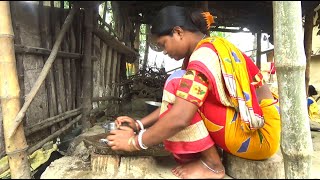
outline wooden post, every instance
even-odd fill
[[[306,66],[305,77],[306,95],[308,91],[309,82],[310,78],[310,64],[312,48],[312,43],[313,25],[313,18],[315,13],[313,9],[308,10],[310,11],[306,11],[304,27],[304,45],[306,57]]]
[[[109,96],[111,96],[112,86],[111,79],[112,75],[111,71],[112,73],[112,64],[113,54],[116,52],[111,48],[113,47],[108,46],[107,57],[107,65],[106,72],[107,70],[106,77],[106,94],[104,95]]]
[[[285,177],[287,179],[306,179],[311,178],[311,161],[313,149],[307,107],[305,88],[305,75],[306,59],[304,51],[302,34],[301,1],[273,1],[273,8],[274,40],[275,65],[277,70],[277,76],[280,101],[281,131],[281,148],[284,159]]]
[[[140,23],[136,23],[134,27],[135,29],[135,33],[134,46],[133,48],[139,52],[140,40],[140,29],[141,25]],[[135,74],[138,72],[135,72],[139,70],[139,58],[136,58],[135,63],[134,61],[135,70],[137,70],[133,73]]]
[[[64,23],[59,34],[51,52],[39,76],[34,85],[27,96],[24,104],[14,120],[13,124],[12,129],[8,130],[9,136],[10,138],[15,133],[17,128],[21,122],[28,108],[36,94],[49,71],[56,57],[58,50],[63,38],[65,33],[70,26],[73,18],[76,12],[79,8],[78,8],[75,3]]]
[[[145,45],[146,43],[145,48],[144,57],[142,65],[142,73],[143,71],[142,75],[145,76],[145,73],[148,61],[149,48],[150,36],[149,36],[151,31],[150,30],[150,25],[146,25],[146,29],[145,33],[146,39]]]
[[[56,98],[56,90],[54,81],[53,72],[51,68],[48,73],[48,75],[45,81],[47,92],[49,116],[54,116],[58,114]],[[38,6],[39,12],[39,21],[40,37],[41,41],[40,42],[40,47],[45,48],[49,48],[49,42],[48,35],[49,37],[48,28],[49,23],[46,23],[45,18],[46,14],[45,16],[44,10],[43,1],[39,1],[39,8]],[[45,56],[43,56],[43,61],[45,61]]]
[[[14,37],[12,25],[9,1],[0,1],[0,23],[1,21],[0,31],[0,96],[3,119],[5,146],[6,152],[8,156],[10,170],[12,179],[31,179],[30,165],[28,161],[27,153],[26,151],[28,147],[24,133],[23,124],[18,124],[16,133],[10,138],[9,130],[11,130],[14,126],[13,121],[19,111],[20,107],[20,103],[19,96],[20,90],[19,86],[16,66],[16,62],[14,50]]]
[[[92,74],[92,63],[91,59],[92,43],[92,38],[93,22],[92,24],[93,16],[93,8],[86,8],[85,11],[85,18],[84,22],[85,32],[84,51],[83,66],[83,74],[84,72],[82,85],[83,93],[82,105],[83,115],[81,119],[82,126],[82,130],[83,132],[90,128],[91,126],[90,122],[89,121],[90,110],[92,109],[92,85],[93,81]]]
[[[256,57],[256,64],[259,69],[261,69],[261,31],[258,31],[257,34],[257,48],[256,52],[257,50]]]

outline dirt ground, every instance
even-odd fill
[[[155,178],[160,179],[177,179],[171,172],[172,168],[177,165],[173,159],[169,157],[148,158],[144,157],[128,158],[121,159],[121,163],[117,169],[109,165],[105,167],[108,168],[108,172],[92,172],[90,165],[90,161],[84,161],[83,158],[85,155],[80,156],[78,155],[85,151],[80,145],[77,148],[78,154],[71,156],[66,156],[62,158],[58,159],[50,164],[44,173],[42,174],[41,179],[71,179],[78,179],[82,178],[87,179],[132,179],[130,178],[153,179]],[[318,179],[320,178],[320,158],[320,131],[311,131],[314,153],[313,151],[312,157],[311,178]],[[86,133],[91,136],[102,129],[96,128]],[[320,124],[315,122],[311,122],[311,127],[315,127],[319,128]],[[224,179],[232,179],[230,176],[226,175]],[[106,163],[108,164],[112,164],[109,158]],[[116,161],[113,161],[113,165]]]

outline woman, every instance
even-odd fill
[[[162,9],[154,19],[151,30],[152,35],[160,48],[173,59],[178,60],[184,59],[182,68],[185,71],[179,71],[169,77],[164,88],[163,98],[161,107],[139,121],[126,116],[117,117],[116,122],[120,126],[124,122],[129,122],[130,127],[119,126],[119,130],[115,130],[107,137],[109,141],[108,145],[114,150],[122,150],[131,151],[143,149],[164,142],[165,148],[173,154],[179,165],[172,170],[173,174],[181,178],[223,178],[225,174],[223,165],[216,147],[237,156],[249,159],[257,160],[270,158],[278,149],[280,144],[280,117],[277,105],[278,101],[274,98],[267,85],[263,84],[262,76],[259,70],[253,63],[251,59],[226,40],[218,37],[207,37],[206,32],[213,22],[213,17],[210,13],[197,10],[192,12],[182,7],[169,6]],[[139,134],[136,136],[134,130]]]
[[[308,90],[308,96],[307,101],[308,113],[310,120],[317,122],[320,122],[319,113],[319,108],[317,103],[315,99],[314,100],[314,96],[318,95],[318,93],[313,85],[309,85]]]

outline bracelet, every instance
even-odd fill
[[[143,144],[142,139],[142,137],[143,133],[147,130],[144,129],[140,131],[138,135],[138,143],[141,149],[145,149],[145,150],[149,148]]]
[[[140,130],[140,127],[138,123],[136,122],[135,121],[136,131],[137,132],[141,131]]]
[[[129,138],[128,142],[129,148],[130,146],[130,151],[133,151],[132,146],[132,141],[134,141],[134,136],[133,136]]]
[[[132,144],[136,150],[142,150],[140,149],[139,149],[136,143],[135,136],[133,136],[132,143]]]
[[[144,127],[141,121],[140,120],[136,120],[136,121],[139,125],[140,126],[140,130],[144,130]]]

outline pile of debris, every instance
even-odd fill
[[[148,98],[153,99],[157,101],[161,101],[162,97],[163,85],[164,87],[165,82],[169,75],[166,73],[164,68],[150,67],[145,68],[147,69],[140,69],[138,73],[134,75],[130,76],[126,80],[121,83],[121,85],[127,87],[128,90],[124,93],[126,93],[123,97],[123,98],[128,99],[132,99],[133,97],[144,98]]]

